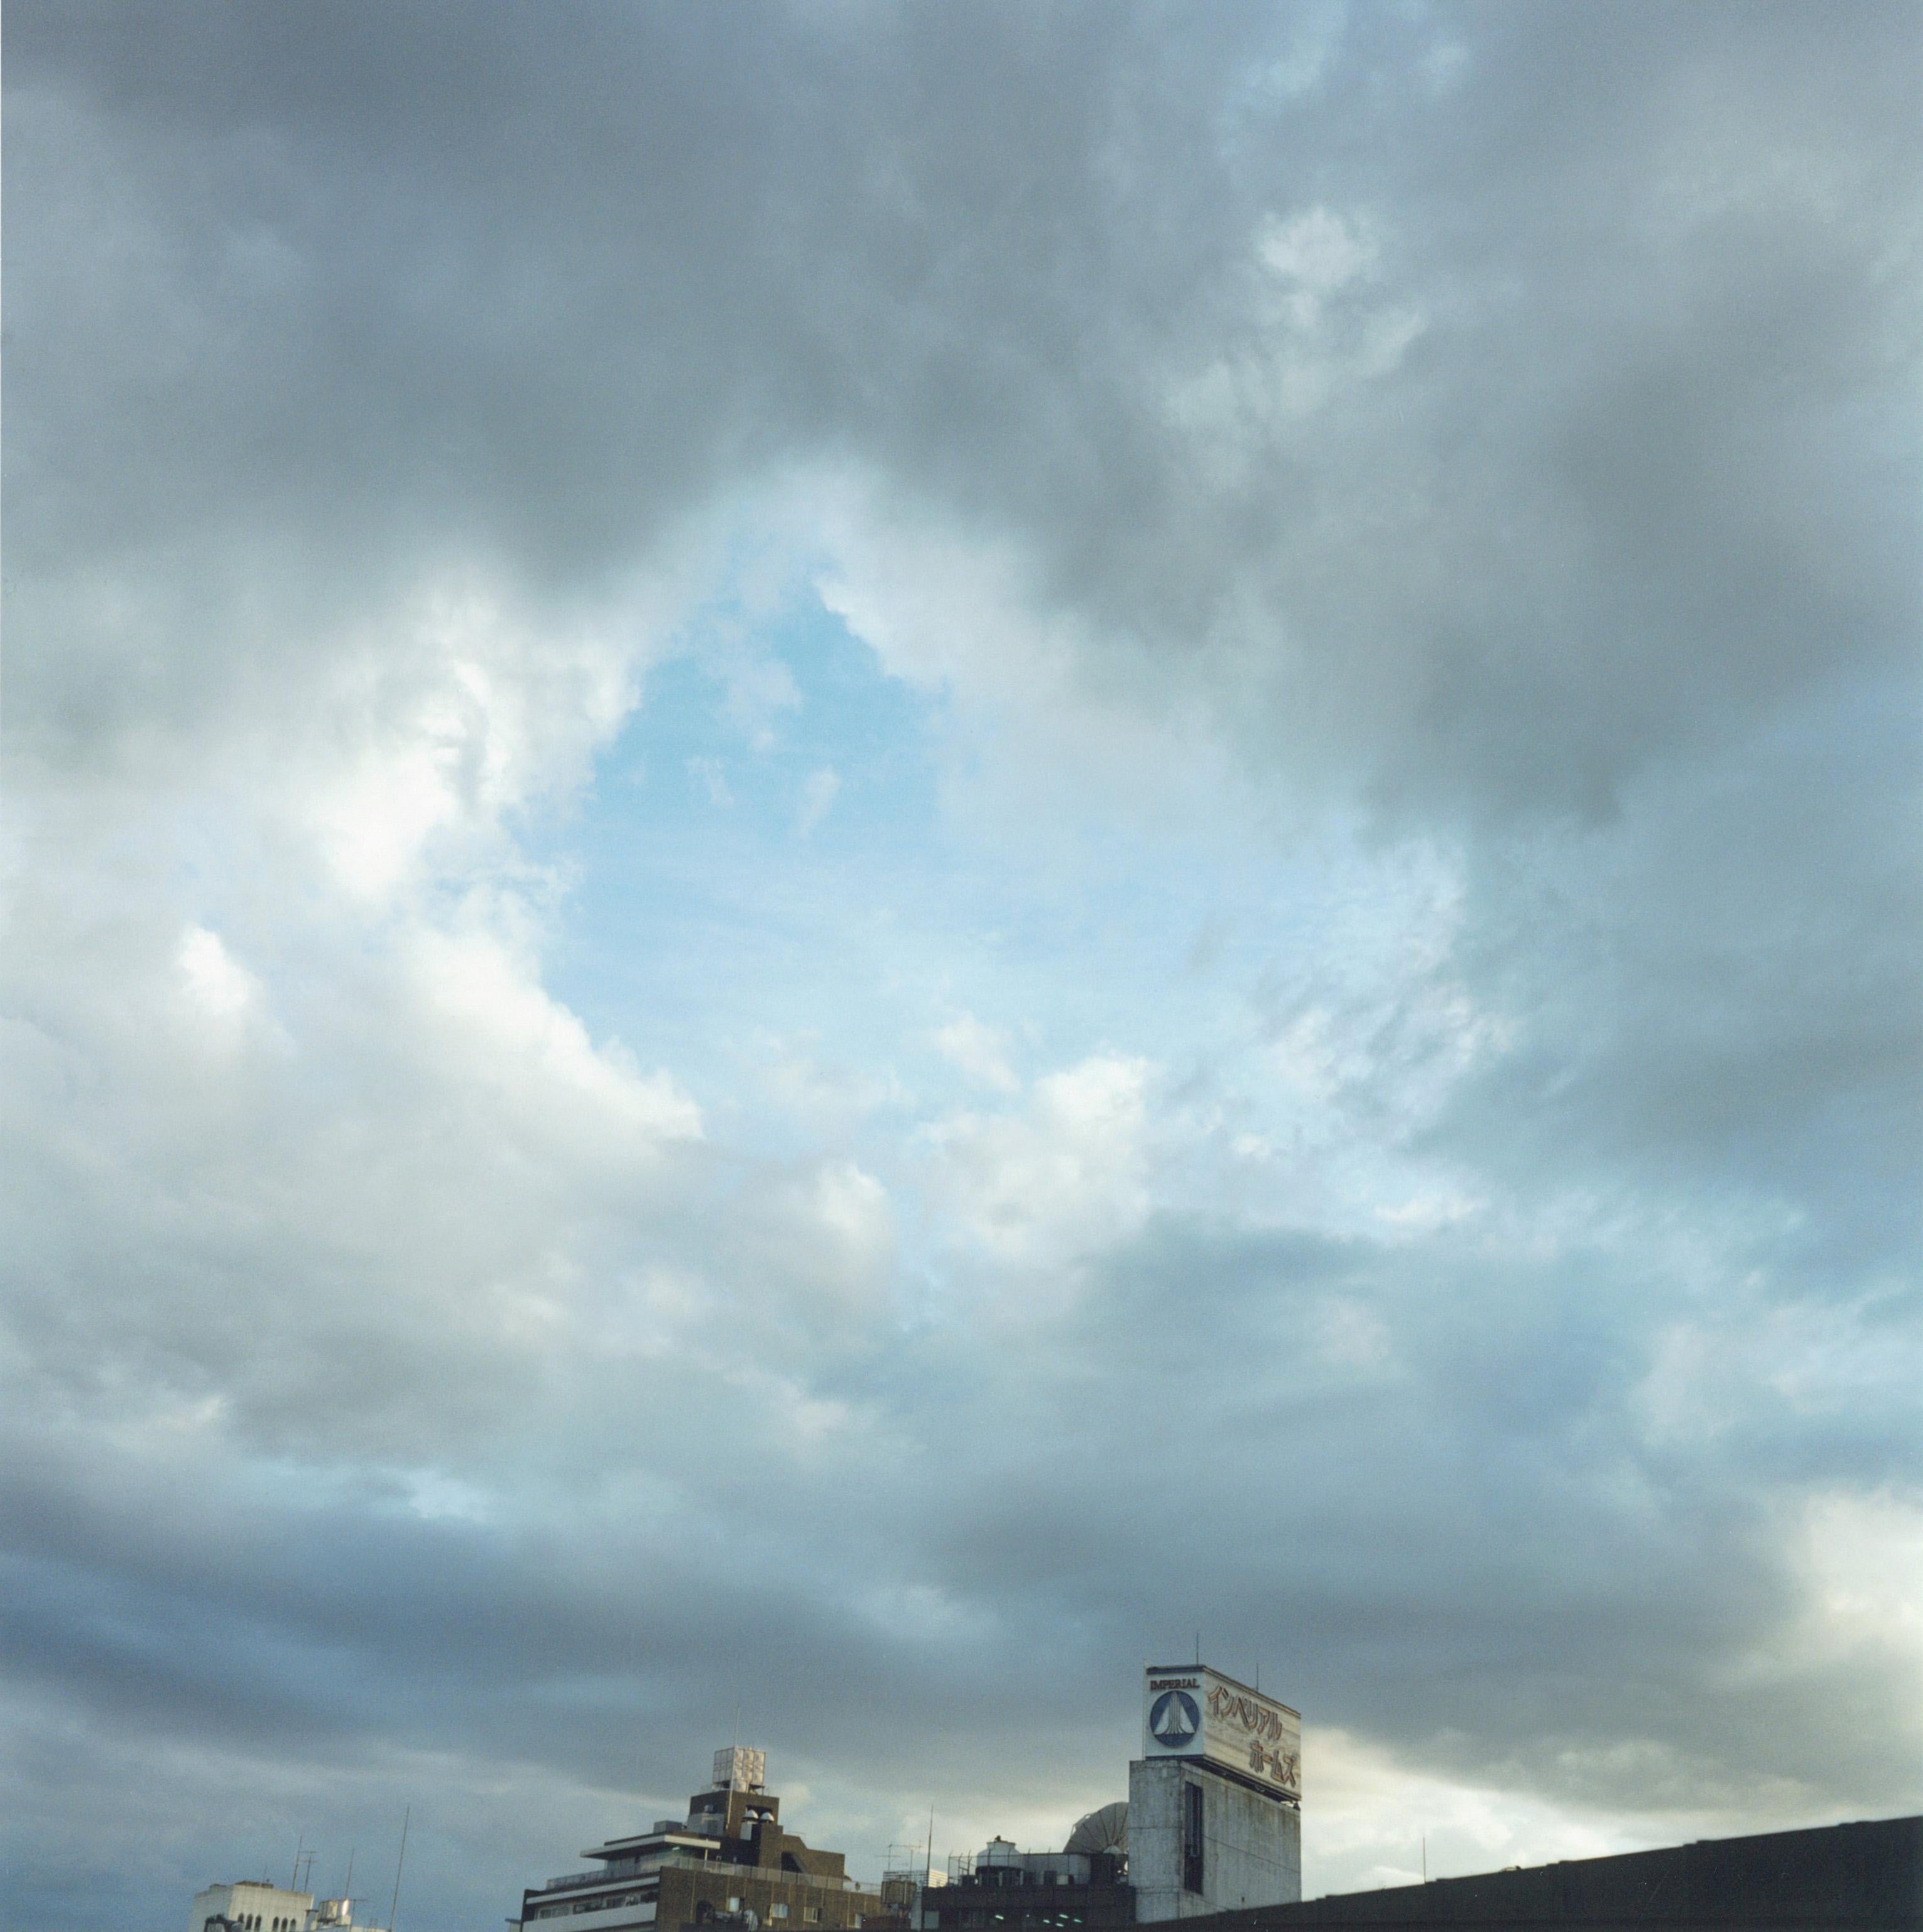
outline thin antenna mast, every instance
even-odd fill
[[[389,1932],[393,1932],[398,1912],[398,1898],[401,1883],[411,1809],[410,1804],[404,1810],[404,1824],[397,1863],[396,1874],[390,1906]]]
[[[304,1832],[297,1836],[297,1847],[290,1873],[290,1891],[297,1890],[298,1887],[299,1864],[302,1852],[304,1848]]]
[[[343,1889],[344,1894],[350,1900],[349,1918],[352,1918],[351,1905],[352,1894],[351,1890],[355,1853],[355,1848],[350,1846],[350,1852],[347,1866],[346,1882]]]

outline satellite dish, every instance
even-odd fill
[[[1125,1801],[1116,1801],[1093,1810],[1080,1819],[1073,1828],[1064,1850],[1068,1854],[1094,1855],[1107,1852],[1126,1852],[1128,1844],[1128,1805]]]

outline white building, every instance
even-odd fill
[[[352,1918],[351,1900],[345,1898],[317,1900],[314,1894],[278,1887],[266,1882],[242,1882],[208,1886],[196,1895],[191,1910],[188,1932],[378,1932],[378,1928],[356,1926]]]
[[[314,1894],[284,1889],[263,1881],[209,1886],[194,1898],[187,1932],[204,1932],[209,1924],[222,1922],[242,1932],[306,1932],[315,1904]]]
[[[1149,1922],[1298,1900],[1300,1897],[1300,1716],[1294,1710],[1204,1666],[1150,1668],[1145,1676],[1143,1757],[1131,1764],[1127,1838],[1137,1922]]]

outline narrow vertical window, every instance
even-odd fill
[[[1185,1783],[1183,1787],[1182,1838],[1183,1888],[1185,1891],[1199,1894],[1203,1891],[1203,1792],[1198,1784]]]

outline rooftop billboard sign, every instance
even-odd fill
[[[1198,1760],[1225,1769],[1281,1797],[1300,1800],[1300,1719],[1294,1710],[1206,1666],[1149,1667],[1144,1687],[1144,1754],[1150,1759],[1174,1756]]]

